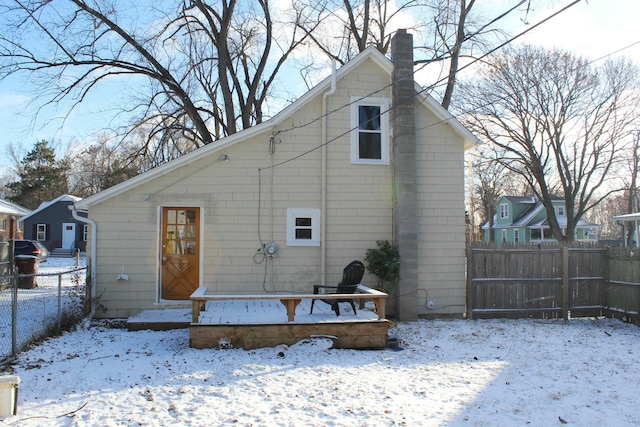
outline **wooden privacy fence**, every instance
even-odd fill
[[[467,313],[469,318],[513,317],[562,318],[593,316],[612,316],[639,324],[640,298],[640,255],[625,248],[549,246],[519,246],[500,249],[482,246],[467,248]]]

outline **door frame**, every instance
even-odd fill
[[[167,203],[157,206],[156,223],[157,232],[156,245],[156,290],[155,305],[168,306],[190,306],[191,302],[186,300],[172,300],[162,299],[162,236],[163,212],[164,208],[181,207],[190,207],[199,209],[199,233],[198,237],[200,246],[198,262],[199,266],[198,277],[199,283],[203,284],[204,236],[204,205],[197,203],[191,203],[186,202],[182,203]]]

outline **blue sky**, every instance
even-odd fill
[[[37,121],[33,122],[34,106],[28,102],[39,97],[29,86],[16,79],[0,82],[0,120],[2,132],[0,136],[0,176],[4,173],[4,169],[11,164],[6,155],[8,144],[13,143],[22,148],[26,154],[38,140],[45,139],[64,146],[73,142],[91,141],[106,125],[101,111],[109,109],[112,103],[117,103],[122,95],[116,92],[103,91],[95,94],[85,105],[75,111],[65,121],[66,107],[62,106],[60,110],[46,108],[40,112]],[[637,30],[637,22],[640,17],[640,0],[584,0],[519,40],[524,42],[552,47],[560,47],[594,59],[610,54],[637,42],[634,46],[625,49],[618,55],[625,55],[640,64],[640,34]],[[534,0],[533,9],[528,16],[527,22],[533,24],[573,1],[567,0]],[[508,21],[508,28],[514,35],[528,28],[522,19],[524,14],[517,14]],[[491,9],[486,11],[486,16],[494,16],[497,11],[503,11],[512,5],[514,1],[492,0],[489,4]]]

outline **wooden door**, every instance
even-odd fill
[[[161,258],[162,262],[161,277],[162,284],[161,291],[161,298],[167,300],[188,300],[190,296],[199,286],[199,220],[200,216],[199,208],[185,207],[164,207],[162,221],[162,239]]]

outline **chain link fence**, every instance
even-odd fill
[[[66,327],[77,322],[87,314],[86,266],[81,266],[77,258],[75,263],[71,260],[65,265],[42,268],[34,274],[19,274],[18,269],[11,269],[13,274],[0,277],[0,363],[13,359],[22,350],[35,341],[59,333]]]

